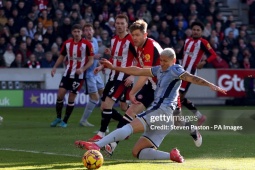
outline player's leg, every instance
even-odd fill
[[[135,145],[132,151],[133,155],[139,159],[148,160],[169,160],[169,159],[176,162],[183,162],[184,160],[177,149],[173,149],[169,152],[166,152],[157,150],[157,149],[160,145],[167,134],[171,131],[173,123],[173,119],[169,119],[169,121],[155,121],[159,119],[152,119],[157,116],[162,116],[171,118],[172,116],[172,112],[173,112],[170,108],[168,109],[161,109],[153,110],[149,112],[145,112],[147,113],[143,116],[139,118],[143,123],[145,127],[145,132]],[[157,127],[164,127],[163,129],[159,130],[158,131]]]
[[[94,142],[77,141],[76,140],[75,145],[84,149],[99,149],[105,146],[105,145],[115,141],[120,141],[125,139],[125,138],[133,133],[145,132],[144,131],[144,124],[137,118],[135,118],[131,123],[126,125],[121,128],[117,129],[113,131],[112,132],[96,142],[92,143]],[[91,148],[92,147],[94,148]]]
[[[203,124],[203,123],[206,119],[206,116],[201,114],[191,101],[186,98],[185,97],[186,94],[189,88],[191,83],[184,81],[183,81],[180,88],[180,98],[182,105],[189,109],[192,112],[198,117],[198,124],[199,126]]]
[[[68,90],[69,90],[68,105],[67,103],[66,109],[65,116],[63,120],[60,125],[62,127],[67,127],[67,124],[68,120],[70,117],[73,111],[74,106],[74,102],[77,94],[80,89],[82,88],[84,80],[82,79],[78,79],[80,78],[76,77],[73,79],[69,78],[68,81],[67,91]]]
[[[50,126],[52,127],[56,127],[57,125],[57,124],[61,123],[62,111],[64,103],[64,97],[67,91],[66,88],[67,90],[67,79],[66,77],[62,77],[62,80],[60,82],[59,88],[57,96],[56,106],[56,110],[57,118],[52,122],[51,122]]]
[[[100,129],[96,135],[89,140],[91,141],[95,141],[105,136],[105,133],[112,117],[112,115],[113,111],[112,111],[114,103],[120,98],[125,88],[126,88],[123,82],[121,81],[108,81],[106,85],[105,89],[103,93],[101,106],[102,112],[101,126]]]
[[[88,119],[91,114],[93,110],[99,102],[99,97],[98,90],[96,84],[97,83],[95,78],[93,77],[89,78],[86,78],[85,81],[85,93],[88,94],[89,94],[89,100],[85,107],[84,112],[80,120],[80,125],[83,126],[94,126],[94,125],[89,123],[87,119]]]
[[[189,127],[186,129],[189,129],[190,134],[193,139],[194,142],[197,147],[200,147],[202,144],[202,137],[198,130],[194,128],[192,128],[192,126],[193,124],[183,116],[182,117],[181,108],[180,97],[178,97],[177,108],[173,111],[174,119],[174,125],[177,126],[182,126]]]

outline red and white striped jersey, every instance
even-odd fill
[[[88,41],[84,39],[82,39],[78,42],[74,42],[74,40],[72,39],[68,39],[68,40],[64,42],[61,49],[60,54],[67,57],[68,58],[68,62],[67,67],[64,74],[64,77],[74,78],[76,70],[79,69],[85,65],[88,61],[88,57],[90,56],[94,56],[93,48],[91,43]],[[83,73],[78,76],[79,79],[83,79],[85,73]]]
[[[127,34],[124,38],[120,39],[119,36],[114,36],[111,40],[111,56],[110,60],[114,66],[125,67],[132,66],[133,64],[134,59],[136,56],[136,52],[135,48],[133,44],[132,38],[130,34]],[[129,75],[122,72],[117,72],[119,71],[112,70],[109,76],[110,80],[118,80],[122,81],[126,79]]]
[[[207,61],[209,63],[215,59],[216,59],[216,54],[212,48],[211,47],[208,41],[202,38],[195,39],[191,38],[187,38],[185,41],[184,45],[180,52],[180,55],[184,55],[182,57],[182,65],[187,72],[195,71],[197,66],[204,54],[205,54],[208,56]]]
[[[138,57],[137,56],[138,62],[138,66],[142,67],[146,66],[150,67],[160,65],[160,54],[163,50],[161,46],[154,40],[150,38],[147,38],[142,48],[137,47],[137,51]],[[154,90],[156,87],[156,81],[157,83],[156,77],[151,78],[150,76],[149,80],[152,84]]]

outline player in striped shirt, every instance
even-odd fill
[[[99,132],[89,140],[95,141],[100,139],[105,136],[105,133],[112,117],[113,118],[118,120],[122,119],[122,115],[113,109],[113,104],[122,98],[124,92],[128,91],[127,88],[131,88],[133,83],[133,76],[128,75],[124,73],[118,71],[112,70],[109,76],[108,82],[106,83],[105,88],[103,92],[101,107],[102,111],[102,115],[101,126]],[[115,20],[116,34],[111,40],[111,49],[106,49],[106,54],[110,55],[110,61],[116,66],[125,67],[132,66],[134,60],[136,56],[136,51],[132,39],[131,35],[127,32],[128,24],[128,16],[122,14],[117,15]],[[104,66],[100,65],[102,66],[97,67],[94,72],[95,74],[102,70]]]
[[[144,76],[157,77],[158,81],[154,95],[154,99],[151,106],[142,115],[137,117],[130,123],[112,132],[99,141],[92,143],[93,142],[77,141],[76,144],[80,147],[88,150],[92,149],[99,150],[111,142],[123,140],[129,135],[137,133],[143,133],[133,148],[132,152],[133,156],[143,160],[170,160],[181,163],[184,162],[184,159],[176,148],[168,152],[157,150],[167,134],[169,134],[173,128],[174,123],[173,112],[176,106],[182,79],[183,80],[199,85],[209,87],[211,90],[220,92],[226,95],[226,91],[200,77],[191,74],[185,71],[182,66],[175,64],[176,58],[174,50],[170,48],[165,48],[160,55],[160,66],[154,66],[150,68],[126,67],[127,68],[113,66],[110,62],[104,59],[100,63],[105,65],[105,66],[113,70],[124,72],[131,75]],[[167,117],[170,119],[163,119]]]
[[[206,63],[209,63],[216,59],[216,54],[206,39],[202,38],[202,34],[204,29],[204,25],[200,22],[193,22],[191,25],[192,33],[192,37],[186,39],[184,45],[181,50],[177,56],[178,59],[181,59],[181,64],[185,70],[191,74],[195,75],[197,71],[197,69],[201,69]],[[180,89],[180,96],[181,104],[183,105],[193,112],[198,118],[198,125],[202,125],[202,123],[206,120],[206,116],[201,114],[190,100],[188,100],[185,96],[190,86],[190,82],[184,81],[183,81],[181,86]],[[209,57],[205,60],[201,61],[204,54]]]
[[[60,55],[53,68],[51,72],[52,77],[56,74],[56,69],[64,60],[66,56],[68,60],[68,63],[65,71],[61,81],[59,87],[56,104],[56,110],[57,118],[51,123],[51,127],[56,127],[59,123],[61,127],[67,127],[67,122],[72,112],[74,107],[74,103],[77,93],[81,88],[84,80],[85,72],[93,63],[93,58],[94,54],[92,44],[88,41],[82,38],[82,28],[80,24],[76,24],[72,26],[71,31],[73,38],[66,40],[63,44],[60,53]],[[64,97],[68,90],[69,92],[68,103],[66,107],[66,111],[63,120],[61,118],[64,101]]]

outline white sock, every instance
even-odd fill
[[[103,138],[105,136],[105,132],[98,131],[97,135],[98,135]]]
[[[200,119],[202,116],[202,114],[198,111],[194,114]]]
[[[153,149],[154,148],[144,148],[146,149],[142,149],[139,154],[138,159],[145,160],[170,160],[170,154],[169,152],[165,152]]]
[[[88,119],[96,105],[100,102],[95,100],[90,99],[85,108],[84,112],[80,121],[81,122],[86,122],[87,118]]]
[[[118,141],[124,140],[125,138],[133,133],[133,129],[131,125],[129,124],[126,125],[121,128],[117,129],[113,131],[109,134],[97,142],[95,142],[100,148],[106,145],[107,144]]]

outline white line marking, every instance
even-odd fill
[[[31,153],[40,154],[53,155],[62,156],[77,157],[82,157],[79,155],[66,154],[62,154],[50,152],[37,151],[27,150],[14,149],[10,148],[0,148],[0,150],[5,151],[21,152]]]

